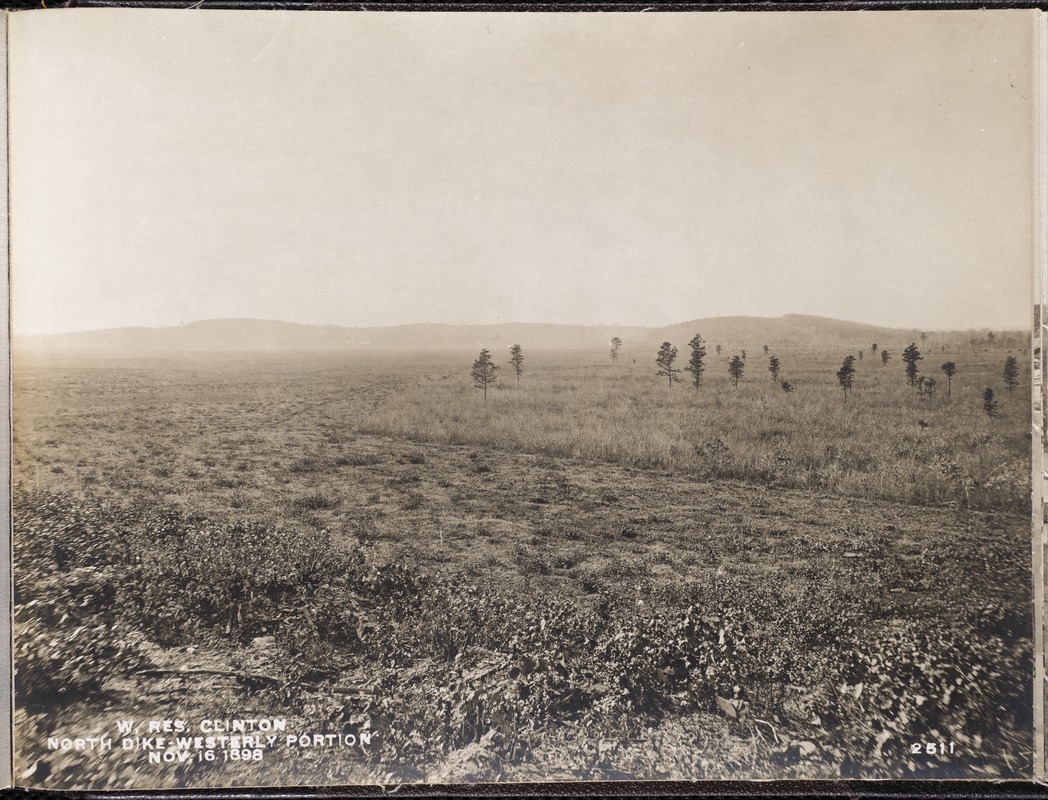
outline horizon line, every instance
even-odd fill
[[[51,332],[17,333],[12,329],[12,338],[23,339],[135,330],[156,331],[175,330],[208,323],[227,322],[249,322],[296,326],[311,328],[334,328],[359,331],[372,330],[385,330],[410,327],[435,326],[454,328],[483,328],[516,326],[641,329],[653,331],[693,323],[733,319],[764,320],[780,320],[790,318],[806,318],[901,331],[923,331],[929,333],[938,333],[991,331],[996,329],[988,326],[943,328],[927,328],[920,326],[903,326],[869,322],[822,315],[790,312],[785,314],[767,316],[748,314],[724,314],[690,319],[658,325],[603,323],[532,322],[521,321],[468,323],[462,322],[413,322],[379,325],[354,325],[334,323],[306,322],[259,317],[212,317],[174,324],[150,326],[144,325],[120,325],[101,328],[91,328]],[[1024,332],[1026,328],[1020,325],[1015,327],[999,327],[995,330],[1011,332]]]

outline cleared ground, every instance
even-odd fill
[[[52,698],[41,688],[22,709],[21,769],[39,765],[73,786],[224,784],[398,780],[760,777],[866,775],[1021,775],[1030,763],[1029,389],[1026,374],[1012,395],[1000,383],[1001,351],[929,354],[924,372],[940,379],[934,396],[923,401],[906,385],[898,355],[885,367],[867,351],[847,406],[834,377],[840,353],[779,353],[795,391],[786,394],[768,375],[765,354],[748,353],[748,374],[736,390],[715,355],[700,393],[684,384],[668,388],[628,352],[614,366],[598,353],[528,354],[519,390],[505,367],[486,404],[467,379],[473,354],[388,354],[213,360],[18,363],[15,382],[16,540],[25,642],[83,651],[80,628],[119,622],[125,651],[98,650],[82,692]],[[267,752],[263,763],[144,767],[138,754],[103,757],[46,751],[45,733],[103,730],[115,718],[244,716],[254,714],[282,715],[303,731],[369,728],[381,732],[374,752],[330,759],[300,748]],[[98,600],[68,620],[58,613],[69,592]],[[997,386],[999,416],[982,412],[984,387]],[[949,399],[938,361],[959,364]],[[953,744],[953,753],[912,753],[928,744]]]

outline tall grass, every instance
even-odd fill
[[[845,403],[834,374],[840,358],[827,354],[779,354],[794,391],[786,394],[767,372],[767,358],[750,354],[743,382],[733,388],[721,359],[713,358],[699,391],[685,383],[670,388],[643,365],[627,367],[554,363],[545,368],[533,363],[520,389],[500,383],[485,403],[463,370],[448,381],[422,383],[390,398],[362,421],[361,432],[458,445],[465,445],[670,470],[703,478],[728,478],[870,498],[927,503],[960,502],[975,507],[1026,511],[1029,501],[1029,415],[1028,388],[1002,395],[1002,414],[992,419],[981,410],[982,389],[1000,385],[999,353],[933,353],[921,364],[925,374],[943,379],[937,364],[949,359],[959,364],[951,397],[947,398],[944,379],[933,398],[922,400],[906,382],[900,363],[860,360],[853,392]]]

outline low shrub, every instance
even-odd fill
[[[177,512],[20,492],[15,497],[17,702],[32,711],[98,692],[109,675],[139,668],[145,638],[171,646],[214,638],[242,644],[259,635],[275,635],[282,679],[281,702],[293,702],[307,685],[332,680],[345,669],[367,670],[366,700],[331,706],[330,721],[351,720],[383,733],[381,759],[396,751],[399,762],[421,767],[475,742],[486,741],[510,762],[527,758],[551,731],[578,725],[590,738],[625,743],[690,714],[717,715],[751,738],[755,719],[777,731],[762,747],[765,758],[807,775],[899,775],[957,777],[976,767],[985,775],[1017,775],[1029,761],[1030,624],[1021,597],[940,615],[880,619],[866,612],[871,584],[812,574],[801,588],[726,577],[656,589],[643,575],[623,573],[618,562],[573,571],[585,593],[579,597],[480,583],[463,573],[426,574],[411,563],[379,563],[366,546],[339,546],[323,531],[308,533],[241,524],[221,524]],[[521,543],[512,554],[527,575],[546,575],[552,567],[548,557]],[[926,741],[954,741],[958,754],[914,758],[909,746]],[[600,773],[595,763],[570,767],[581,777]]]

